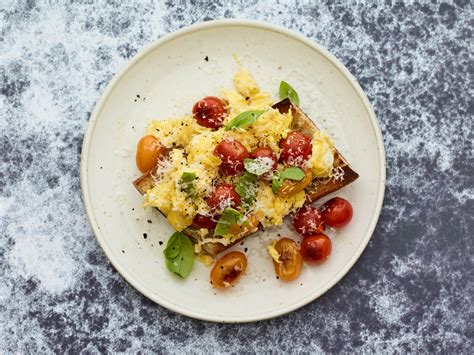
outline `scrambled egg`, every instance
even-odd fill
[[[147,129],[147,133],[157,138],[165,147],[169,148],[179,146],[184,146],[188,143],[188,139],[194,135],[206,131],[205,127],[199,125],[192,116],[185,116],[181,118],[165,120],[155,120],[150,123]]]
[[[240,68],[234,79],[235,90],[223,90],[222,97],[227,103],[228,115],[224,123],[229,122],[239,114],[251,110],[264,110],[255,123],[246,129],[227,131],[223,128],[214,131],[199,125],[191,115],[176,119],[151,121],[146,132],[152,135],[168,148],[172,148],[169,159],[157,168],[155,186],[146,192],[144,206],[156,207],[166,215],[170,224],[179,232],[191,225],[196,214],[209,215],[210,210],[206,200],[217,181],[232,182],[232,178],[219,176],[219,167],[221,160],[213,154],[215,146],[224,139],[231,137],[239,141],[250,151],[259,146],[270,146],[275,153],[279,153],[279,141],[290,132],[293,118],[291,111],[285,114],[271,108],[272,100],[269,94],[261,91],[254,79],[246,69]],[[281,225],[285,216],[303,205],[305,201],[305,191],[284,197],[274,194],[268,181],[260,180],[256,196],[256,201],[251,210],[263,226]],[[328,136],[318,130],[312,138],[312,155],[307,164],[315,176],[320,177],[330,176],[334,158],[334,148]],[[193,200],[183,191],[179,181],[184,172],[194,173],[197,178],[194,182],[196,196]],[[211,238],[226,245],[231,240]]]
[[[303,205],[305,201],[305,192],[301,191],[295,194],[288,196],[281,196],[274,194],[269,184],[263,181],[260,181],[260,185],[257,194],[255,207],[254,208],[254,212],[264,228],[274,225],[281,225],[283,222],[283,218],[290,213],[295,211]]]
[[[281,264],[279,263],[283,263],[280,260],[280,253],[276,250],[275,246],[277,242],[277,240],[273,240],[267,247],[267,250],[270,255],[275,262]]]
[[[330,138],[323,132],[318,130],[313,134],[312,145],[312,154],[310,160],[309,158],[308,167],[312,169],[313,176],[320,177],[327,177],[331,175],[331,173],[334,161],[334,147],[332,142]]]

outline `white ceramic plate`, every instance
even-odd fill
[[[100,245],[113,265],[127,281],[148,298],[169,309],[191,317],[212,321],[229,322],[254,321],[278,316],[299,308],[323,294],[347,273],[365,248],[374,230],[382,205],[385,183],[385,160],[382,138],[374,113],[363,91],[349,72],[335,57],[315,43],[285,29],[262,23],[237,21],[215,21],[192,26],[166,36],[137,54],[111,81],[92,114],[84,141],[81,160],[81,183],[84,202],[90,221]],[[334,250],[328,261],[319,266],[305,266],[300,277],[290,284],[276,280],[271,260],[265,249],[267,243],[279,233],[297,238],[292,229],[270,230],[247,239],[244,245],[234,246],[238,251],[247,248],[249,270],[235,287],[222,291],[214,290],[209,283],[209,269],[198,262],[187,280],[179,279],[166,270],[162,250],[173,230],[162,216],[153,209],[145,210],[141,207],[142,198],[130,183],[139,176],[134,157],[136,144],[151,119],[163,119],[190,113],[194,102],[207,95],[219,95],[221,88],[232,88],[232,79],[237,67],[233,54],[248,68],[263,89],[274,94],[276,102],[280,79],[290,82],[299,93],[302,109],[334,138],[335,144],[361,176],[356,182],[336,194],[351,200],[355,212],[351,224],[336,233],[330,232]]]

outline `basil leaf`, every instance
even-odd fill
[[[264,174],[271,170],[273,163],[273,159],[264,157],[260,157],[255,159],[250,159],[248,158],[244,159],[244,166],[247,171],[252,174],[257,175],[259,176]]]
[[[252,205],[256,198],[256,194],[257,188],[256,184],[258,180],[258,176],[255,175],[248,172],[245,172],[239,179],[236,185],[235,189],[241,198],[242,206],[246,209]]]
[[[283,180],[281,177],[281,173],[278,171],[276,171],[273,176],[272,179],[272,191],[276,194],[278,191],[282,186]]]
[[[244,216],[238,211],[232,208],[228,207],[223,212],[218,222],[214,231],[214,236],[224,236],[228,234],[230,226],[234,224],[242,224],[244,221]]]
[[[167,245],[163,252],[166,258],[171,259],[175,258],[179,254],[181,250],[180,235],[183,233],[175,232],[170,238],[167,243]]]
[[[297,93],[294,89],[294,88],[290,86],[287,82],[283,81],[280,82],[279,91],[279,95],[281,100],[286,99],[284,98],[289,98],[292,103],[298,106],[300,105],[299,97]]]
[[[260,115],[266,111],[264,110],[254,110],[252,111],[247,111],[243,112],[238,115],[227,124],[225,129],[230,130],[238,128],[245,128],[253,124]]]
[[[196,190],[194,184],[194,180],[197,179],[196,174],[194,173],[187,172],[183,172],[183,173],[179,182],[181,186],[181,191],[185,192],[189,198],[193,199],[194,200],[196,196]]]
[[[301,181],[305,176],[305,174],[303,170],[297,167],[288,167],[281,172],[281,171],[276,171],[273,176],[272,179],[272,191],[276,194],[281,187],[282,187],[283,181],[288,179],[291,180]]]
[[[299,181],[303,179],[305,175],[304,171],[301,169],[297,167],[287,167],[281,174],[282,180],[290,179],[293,180]]]
[[[163,252],[166,258],[166,265],[169,271],[173,272],[182,278],[186,278],[191,272],[194,261],[194,249],[193,244],[190,240],[184,233],[180,232],[175,232],[170,238],[164,251]]]

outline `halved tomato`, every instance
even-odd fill
[[[303,190],[309,185],[311,184],[313,178],[312,173],[310,169],[304,169],[305,176],[302,180],[298,181],[288,179],[283,181],[282,187],[278,190],[278,194],[282,196],[287,196],[295,194]]]
[[[229,287],[238,281],[238,280],[245,271],[247,266],[247,259],[245,255],[240,252],[235,251],[227,254],[218,260],[211,271],[210,276],[213,287],[218,288],[224,288]]]
[[[275,271],[280,279],[285,281],[289,281],[293,280],[298,277],[301,271],[302,263],[302,256],[296,244],[292,239],[286,238],[282,238],[276,243],[274,247],[279,255],[278,262],[273,260]]]

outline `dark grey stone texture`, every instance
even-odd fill
[[[0,133],[1,139],[0,202],[0,346],[1,352],[145,352],[257,352],[268,351],[401,353],[412,352],[474,353],[473,200],[473,2],[459,0],[450,3],[348,2],[341,6],[332,1],[318,4],[307,1],[241,1],[231,2],[173,1],[123,5],[121,1],[64,1],[8,1],[0,3]],[[359,261],[343,280],[320,299],[289,315],[253,324],[227,325],[202,322],[177,315],[152,303],[127,284],[110,265],[95,240],[82,205],[79,181],[79,157],[83,136],[91,110],[114,73],[143,46],[178,28],[197,22],[222,18],[239,18],[263,20],[288,27],[316,41],[334,53],[358,79],[374,107],[383,132],[388,164],[387,190],[383,210],[375,233]]]

